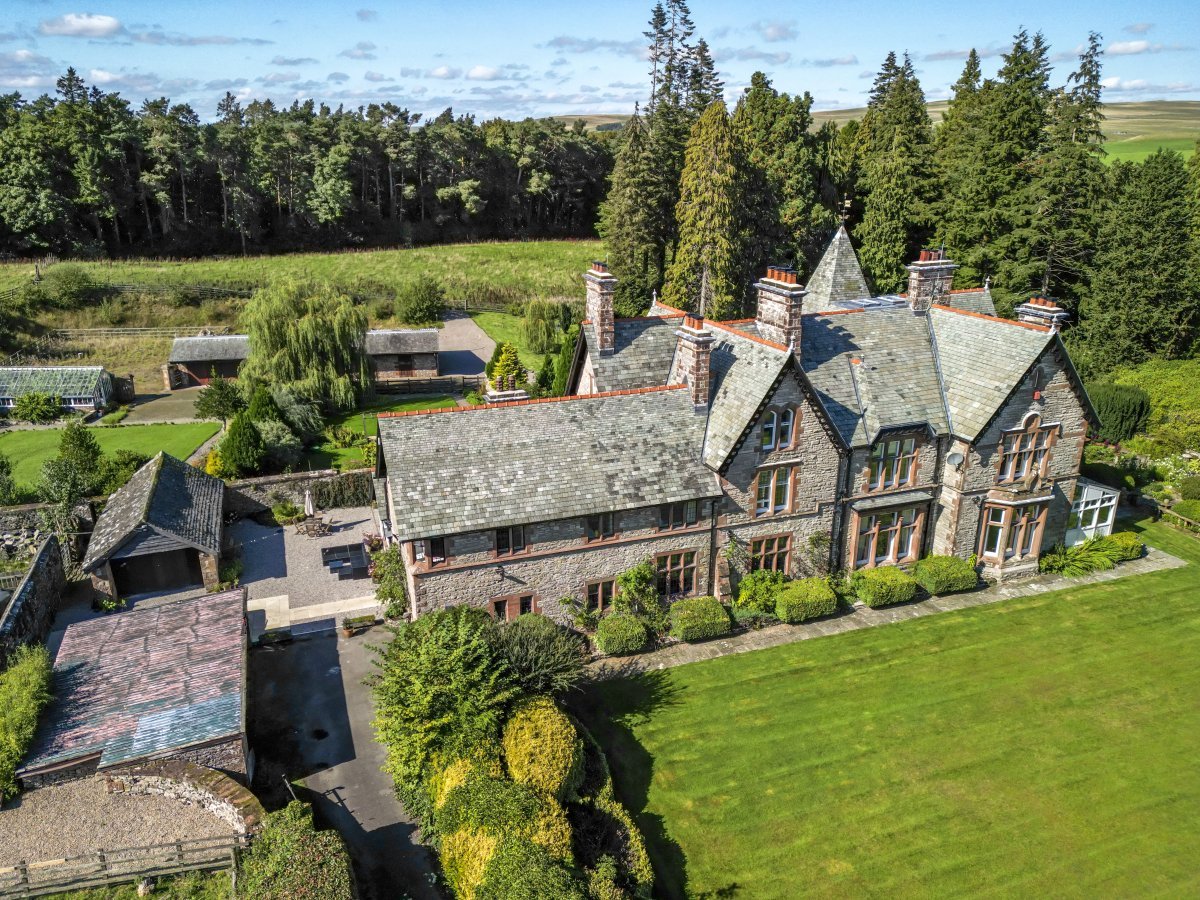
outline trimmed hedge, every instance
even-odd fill
[[[19,647],[11,657],[9,666],[0,676],[0,803],[18,794],[15,772],[34,737],[40,712],[50,698],[52,672],[49,654],[43,646]]]
[[[794,624],[836,612],[838,603],[837,595],[825,579],[817,578],[807,578],[793,581],[787,584],[778,596],[775,609],[777,618],[783,622]]]
[[[741,578],[735,603],[738,608],[752,610],[760,613],[771,614],[775,611],[777,599],[784,586],[785,580],[782,573],[770,570],[760,569],[749,573]]]
[[[333,830],[317,831],[314,826],[311,806],[294,800],[284,809],[268,814],[264,828],[243,858],[238,883],[240,895],[268,900],[351,900],[354,896],[350,859],[341,837]]]
[[[586,900],[587,894],[584,887],[570,870],[539,847],[512,835],[503,840],[486,865],[482,880],[474,894],[475,900],[543,900],[548,897],[557,900]]]
[[[893,566],[884,566],[854,572],[851,578],[851,586],[857,598],[870,608],[877,608],[911,601],[917,596],[918,582],[905,571]]]
[[[1193,521],[1200,521],[1200,500],[1181,500],[1170,507],[1170,511],[1178,515]]]
[[[1100,422],[1099,434],[1103,439],[1119,443],[1132,437],[1144,427],[1151,413],[1150,397],[1145,390],[1134,386],[1099,383],[1086,386]]]
[[[684,641],[696,641],[708,639],[728,634],[732,628],[728,611],[715,597],[709,596],[685,598],[677,601],[669,608],[670,635]]]
[[[1132,474],[1119,466],[1107,463],[1098,462],[1096,463],[1083,463],[1080,468],[1080,473],[1085,477],[1119,490],[1136,490],[1136,480]]]
[[[1106,540],[1118,549],[1122,561],[1128,561],[1140,558],[1145,551],[1146,545],[1133,532],[1118,532],[1109,536]]]
[[[953,556],[939,556],[935,555],[921,559],[914,566],[913,575],[916,581],[931,595],[940,595],[974,589],[978,584],[978,576],[972,561]]]
[[[583,744],[570,720],[548,697],[537,697],[519,706],[505,725],[502,740],[505,761],[513,781],[564,802],[575,798],[583,776]]]
[[[648,645],[649,637],[646,627],[636,617],[630,614],[617,612],[604,617],[598,624],[595,635],[595,643],[600,652],[607,655],[622,655],[640,652]]]

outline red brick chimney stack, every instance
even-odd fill
[[[606,263],[594,260],[589,270],[584,275],[586,286],[586,317],[592,324],[596,332],[599,352],[603,355],[611,354],[615,350],[614,298],[617,279],[608,270]]]
[[[706,409],[710,403],[711,351],[715,342],[713,336],[706,330],[703,318],[693,314],[684,317],[682,326],[676,331],[678,342],[669,383],[674,384],[686,383],[689,387],[693,405],[698,410]]]
[[[1016,308],[1018,321],[1049,327],[1053,331],[1059,331],[1069,318],[1069,314],[1050,299],[1036,296]]]
[[[790,267],[772,266],[767,269],[766,276],[755,284],[757,295],[756,325],[758,333],[762,338],[791,347],[794,352],[799,352],[802,329],[802,316],[804,299],[808,292],[799,282],[797,272]]]

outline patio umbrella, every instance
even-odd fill
[[[311,517],[315,515],[314,505],[311,490],[307,488],[304,495],[304,512],[307,517]]]

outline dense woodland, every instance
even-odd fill
[[[126,98],[88,86],[72,69],[57,81],[56,94],[26,101],[18,94],[0,95],[0,252],[27,256],[48,251],[73,256],[180,255],[513,237],[590,236],[612,163],[605,137],[551,120],[477,122],[448,109],[430,121],[388,102],[349,110],[308,101],[281,108],[266,100],[245,105],[227,93],[212,123],[202,123],[194,108],[165,98],[148,99],[135,109]]]

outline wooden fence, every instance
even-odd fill
[[[14,590],[19,585],[26,572],[16,572],[14,573],[0,573],[0,590]]]
[[[1166,523],[1176,527],[1196,534],[1200,534],[1200,523],[1174,512],[1169,508],[1159,505],[1158,508],[1158,514]]]
[[[482,388],[486,380],[484,375],[452,375],[427,378],[380,379],[373,381],[375,392],[385,394],[425,394],[464,393]]]
[[[239,853],[248,843],[246,836],[222,836],[135,848],[97,852],[64,859],[17,865],[0,869],[0,898],[34,897],[175,875],[187,872],[231,870],[236,868]]]
[[[58,338],[64,340],[83,340],[110,337],[190,337],[204,334],[219,335],[231,333],[230,326],[202,325],[198,326],[154,327],[110,327],[57,329],[53,334]]]

